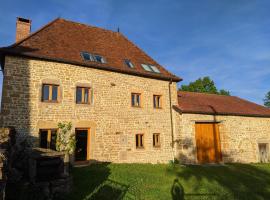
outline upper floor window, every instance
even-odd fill
[[[141,105],[141,94],[137,93],[132,93],[131,96],[131,103],[133,107],[140,107]]]
[[[40,130],[40,146],[41,148],[45,148],[49,149],[56,150],[56,143],[57,133],[57,129],[44,129]]]
[[[82,58],[86,61],[93,61],[101,63],[106,63],[105,58],[99,55],[97,55],[91,54],[87,52],[81,52],[81,54]]]
[[[153,95],[153,104],[154,108],[161,108],[162,107],[161,102],[161,95]]]
[[[160,73],[159,69],[155,66],[154,65],[142,64],[141,65],[144,69],[145,70],[151,72]]]
[[[59,98],[59,85],[47,84],[43,84],[42,89],[42,101],[47,102],[58,102]]]
[[[132,62],[130,60],[126,59],[124,61],[126,65],[130,68],[134,68],[134,66]]]
[[[86,87],[77,87],[76,90],[76,103],[83,104],[89,104],[91,99],[90,98],[91,92],[90,88]]]

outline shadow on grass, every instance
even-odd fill
[[[171,190],[172,200],[184,200],[184,189],[182,185],[180,184],[178,179],[176,178],[173,183]]]
[[[179,178],[180,182],[183,181],[187,182],[193,180],[191,181],[195,183],[192,187],[192,192],[185,195],[185,199],[204,199],[203,196],[205,196],[205,199],[222,199],[249,200],[270,199],[270,170],[265,168],[270,167],[270,166],[264,165],[265,169],[259,165],[234,164],[230,164],[225,166],[189,166],[181,168],[179,167],[173,167],[168,169],[169,172],[174,174]],[[208,191],[206,192],[211,194],[204,194],[200,191]],[[206,180],[208,184],[205,184]]]
[[[108,167],[109,163],[102,163],[98,164],[92,164],[89,166],[77,168],[73,168],[74,186],[73,190],[71,194],[65,197],[65,199],[75,200],[119,200],[123,198],[128,190],[129,186],[120,183],[109,179],[108,178],[110,174],[110,170]]]

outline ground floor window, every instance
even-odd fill
[[[160,134],[158,133],[154,133],[153,136],[153,146],[156,147],[160,147]]]
[[[41,129],[40,132],[40,146],[41,148],[45,148],[49,149],[56,150],[56,141],[57,133],[57,129]]]
[[[136,134],[136,148],[144,148],[144,140],[143,136],[145,135],[142,134]]]

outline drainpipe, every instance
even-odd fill
[[[175,157],[174,154],[174,132],[173,123],[172,108],[172,101],[171,94],[171,90],[172,78],[169,83],[169,98],[170,112],[171,128],[171,135],[172,145],[171,143],[172,149],[172,157],[173,159],[172,158],[173,162]]]

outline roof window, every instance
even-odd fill
[[[150,64],[150,68],[156,73],[160,73],[159,69],[155,66],[151,65]]]
[[[103,59],[105,58],[99,55],[94,55],[94,60],[97,62],[102,63],[106,63],[105,59]]]
[[[151,72],[160,73],[159,69],[155,66],[151,65],[143,64],[140,65],[144,68],[144,70]]]
[[[86,61],[93,61],[101,63],[106,63],[105,58],[99,55],[94,55],[87,52],[81,52],[81,54],[82,58]]]
[[[87,52],[81,52],[81,54],[82,58],[86,61],[94,61],[94,60],[91,54]]]
[[[130,68],[134,68],[134,66],[132,62],[130,60],[126,59],[124,61],[126,65]]]

